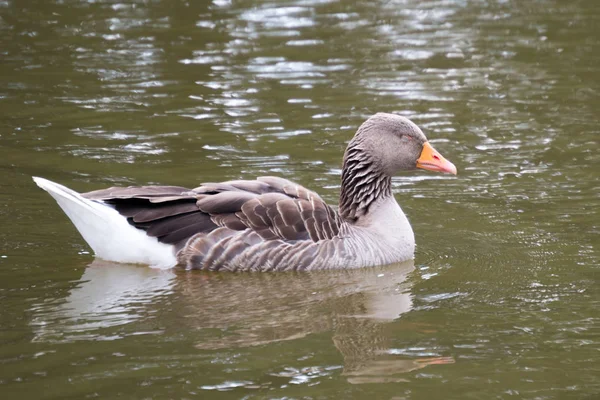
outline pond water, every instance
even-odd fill
[[[262,399],[594,399],[600,396],[600,6],[596,0],[411,1],[407,0],[165,1],[14,1],[0,0],[0,392],[2,399],[167,398]],[[378,110],[406,115],[419,124],[438,150],[459,167],[456,177],[420,171],[399,176],[393,180],[394,194],[412,222],[418,245],[414,263],[352,271],[269,274],[214,274],[113,264],[97,260],[54,201],[30,180],[39,175],[84,192],[113,185],[171,184],[195,188],[199,183],[268,175],[281,175],[319,192],[330,204],[337,204],[342,152],[360,123]]]

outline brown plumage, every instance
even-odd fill
[[[286,179],[275,177],[260,177],[255,181],[242,180],[217,183],[208,183],[194,189],[171,186],[114,187],[82,194],[85,198],[110,204],[134,226],[163,243],[174,245],[179,253],[178,261],[190,268],[204,268],[221,269],[213,265],[226,251],[229,256],[240,253],[258,241],[271,241],[275,244],[303,241],[317,242],[332,238],[338,234],[341,221],[337,213],[315,193]],[[227,241],[222,240],[247,230],[257,235],[248,235],[241,241],[234,242],[230,248],[226,249]],[[187,251],[179,251],[189,242]]]
[[[41,178],[33,178],[57,200],[98,256],[114,261],[156,263],[161,265],[178,263],[190,269],[269,271],[359,267],[399,262],[412,258],[414,250],[414,235],[408,221],[392,195],[390,178],[399,171],[420,168],[456,174],[456,168],[429,145],[425,136],[415,124],[403,117],[380,113],[370,118],[362,124],[349,144],[344,155],[341,182],[339,209],[335,210],[324,202],[318,194],[289,180],[277,177],[260,177],[255,180],[239,180],[217,183],[205,183],[193,189],[176,186],[115,187],[82,194]]]

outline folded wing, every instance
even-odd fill
[[[317,242],[321,240],[330,239],[338,235],[341,220],[337,213],[314,192],[283,178],[273,177],[261,177],[253,181],[242,180],[217,183],[206,183],[194,189],[172,186],[115,187],[83,194],[88,199],[101,201],[113,205],[118,212],[127,218],[130,224],[145,231],[150,236],[155,237],[161,242],[175,245],[177,250],[182,249],[190,238],[198,234],[208,234],[221,227],[234,231],[243,231],[249,229],[257,233],[262,240],[307,241]]]

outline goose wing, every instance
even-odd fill
[[[220,227],[238,231],[249,229],[260,235],[263,240],[275,240],[279,239],[289,241],[308,240],[316,242],[338,236],[341,220],[337,212],[324,202],[318,194],[286,179],[275,177],[260,177],[253,181],[245,180],[230,181],[219,183],[205,183],[194,189],[175,186],[114,187],[82,194],[88,199],[100,201],[110,204],[134,226],[145,231],[150,236],[156,237],[160,242],[175,245],[179,251],[192,236],[201,233],[207,234]]]

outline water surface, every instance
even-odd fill
[[[596,1],[337,1],[333,0],[255,1],[0,1],[0,300],[0,392],[5,399],[174,398],[590,399],[600,396],[600,284],[600,144],[600,8]],[[279,174],[314,189],[333,205],[337,202],[342,151],[358,125],[377,110],[405,115],[419,124],[438,150],[459,167],[457,178],[421,171],[394,178],[394,194],[413,224],[418,245],[414,263],[355,271],[296,274],[212,274],[110,264],[96,260],[54,201],[31,182],[31,175],[43,176],[83,192],[112,185],[170,184],[194,187],[203,182]]]

